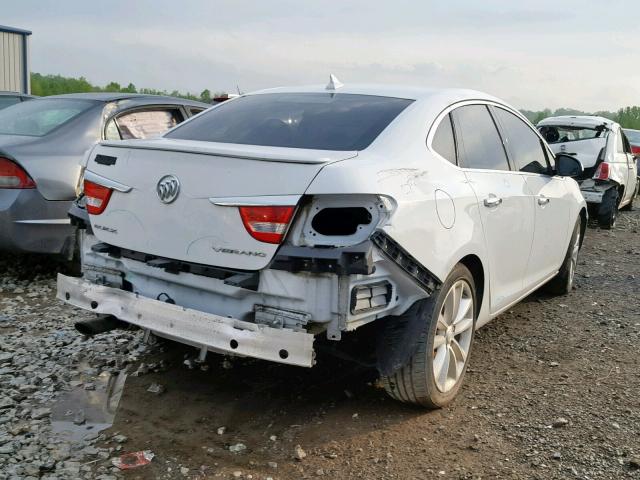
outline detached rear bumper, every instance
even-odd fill
[[[57,297],[69,304],[98,313],[113,315],[121,320],[149,330],[159,336],[198,347],[205,347],[213,352],[252,357],[287,364],[309,367],[313,366],[314,356],[313,345],[314,335],[283,328],[279,329],[182,307],[141,296],[115,288],[93,284],[85,280],[58,274],[57,287]]]

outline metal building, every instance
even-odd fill
[[[0,25],[0,91],[13,91],[27,94],[30,93],[29,43],[28,38],[33,32],[29,31]]]

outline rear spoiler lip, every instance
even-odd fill
[[[143,140],[123,141],[103,141],[99,145],[114,148],[124,148],[165,151],[205,155],[232,158],[286,163],[309,164],[325,164],[357,157],[359,151],[339,151],[317,150],[282,147],[274,147],[234,144],[226,144],[210,142],[194,142],[187,145],[181,142],[175,142],[169,139],[155,139],[150,141]]]

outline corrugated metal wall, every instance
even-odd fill
[[[25,88],[24,73],[25,68],[23,63],[24,53],[23,35],[14,33],[0,32],[0,90],[24,92]]]

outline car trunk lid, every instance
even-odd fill
[[[115,182],[121,187],[114,190],[104,214],[90,216],[94,232],[101,241],[124,248],[156,256],[214,266],[245,270],[257,270],[265,267],[276,252],[278,245],[257,241],[246,231],[237,205],[296,205],[313,179],[325,164],[357,156],[357,152],[320,151],[285,148],[219,144],[204,142],[160,139],[100,145],[93,151],[86,170],[104,179],[103,183]],[[158,183],[169,174],[179,182],[177,196],[168,203],[162,201],[158,192]]]
[[[609,137],[601,137],[603,138],[584,139],[584,140],[564,142],[554,143],[549,145],[553,152],[557,154],[562,153],[570,155],[578,159],[582,164],[585,169],[593,167],[598,159],[602,149],[606,147],[607,139]]]

